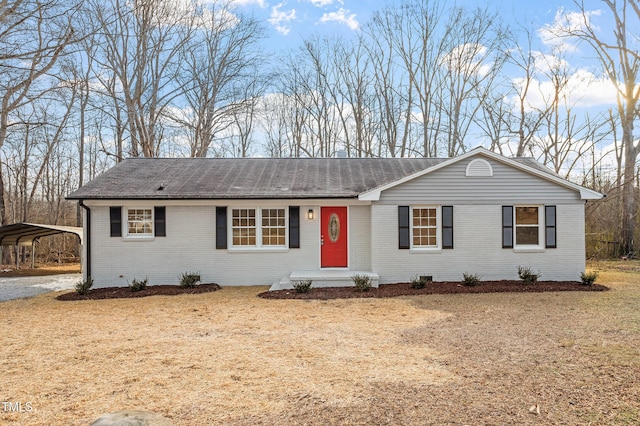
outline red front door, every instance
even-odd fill
[[[347,217],[347,207],[321,207],[321,267],[348,267]]]

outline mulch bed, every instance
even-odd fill
[[[578,282],[572,282],[540,281],[535,284],[526,285],[519,281],[508,281],[484,281],[475,286],[464,286],[457,282],[431,282],[421,289],[413,289],[409,283],[386,284],[363,292],[357,290],[353,287],[333,287],[313,288],[307,293],[299,293],[294,290],[286,290],[268,291],[257,295],[265,299],[314,299],[319,300],[361,298],[383,298],[414,295],[469,293],[518,292],[580,291],[604,291],[610,289],[605,286],[596,284],[588,286]],[[209,284],[200,284],[191,288],[174,285],[152,285],[141,291],[133,292],[127,287],[115,287],[91,289],[84,296],[74,292],[63,293],[55,298],[63,301],[86,300],[94,300],[120,298],[136,298],[157,295],[197,294],[217,291],[222,288],[216,283]]]
[[[316,299],[321,300],[355,298],[382,298],[413,295],[468,293],[519,292],[585,291],[605,291],[610,289],[605,286],[596,284],[589,286],[576,281],[540,281],[535,284],[526,285],[519,281],[503,280],[505,281],[484,281],[475,286],[464,286],[458,282],[431,282],[421,289],[413,289],[410,283],[387,284],[362,292],[357,290],[353,287],[337,287],[313,288],[307,293],[299,293],[295,290],[279,290],[260,293],[259,297],[267,299]]]
[[[117,298],[135,298],[158,295],[199,294],[213,292],[221,289],[220,285],[214,283],[200,284],[190,288],[176,285],[153,285],[149,286],[144,290],[133,292],[127,287],[113,287],[92,289],[82,296],[76,292],[71,292],[62,294],[56,297],[57,300],[65,301],[110,299]]]

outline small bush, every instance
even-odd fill
[[[75,290],[77,294],[83,295],[87,294],[90,288],[91,288],[93,284],[93,280],[90,276],[86,281],[79,281],[75,286]]]
[[[351,277],[351,278],[354,283],[355,287],[358,291],[364,292],[370,290],[372,286],[371,278],[369,276],[363,275],[355,275]]]
[[[427,284],[427,280],[422,278],[418,276],[415,276],[411,278],[411,288],[416,289],[420,289],[425,288],[426,284]]]
[[[591,272],[587,273],[583,272],[580,277],[583,285],[590,286],[594,284],[598,276],[598,272]]]
[[[297,293],[307,293],[311,290],[312,286],[312,280],[307,280],[293,281],[293,286]]]
[[[143,280],[138,280],[135,277],[129,285],[129,287],[130,291],[135,292],[141,291],[146,289],[148,283],[148,279],[146,278]]]
[[[477,274],[463,273],[463,276],[462,285],[467,286],[469,287],[478,285],[480,282],[480,276]]]
[[[528,267],[518,266],[518,274],[520,278],[521,279],[522,279],[524,284],[535,284],[538,280],[538,279],[541,275],[539,271],[536,273],[532,271],[531,267]]]
[[[185,272],[180,275],[180,286],[189,288],[193,288],[194,287],[201,282],[201,276],[199,272]]]

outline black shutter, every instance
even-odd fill
[[[216,249],[227,249],[227,207],[216,207]]]
[[[398,206],[398,218],[399,240],[399,249],[410,249],[410,236],[409,213],[409,206]]]
[[[154,209],[154,233],[156,237],[166,237],[166,209],[164,206],[160,207],[156,206]]]
[[[110,207],[110,237],[122,237],[122,207]]]
[[[442,206],[442,249],[454,249],[453,240],[453,206]]]
[[[300,210],[299,206],[289,206],[289,248],[300,248]]]
[[[546,248],[556,248],[556,208],[555,204],[550,206],[545,206],[545,228],[546,244]]]
[[[502,248],[513,248],[513,206],[502,206]]]

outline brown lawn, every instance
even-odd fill
[[[0,401],[13,404],[0,404],[0,425],[87,425],[101,414],[124,409],[158,411],[178,425],[367,424],[635,424],[640,422],[640,262],[630,262],[590,264],[601,273],[598,282],[612,288],[606,292],[572,292],[427,295],[369,299],[309,300],[269,300],[256,297],[265,287],[229,287],[210,293],[124,299],[59,301],[54,293],[27,299],[0,303]],[[529,413],[529,407],[539,404],[540,415]],[[14,411],[19,401],[22,412]]]

